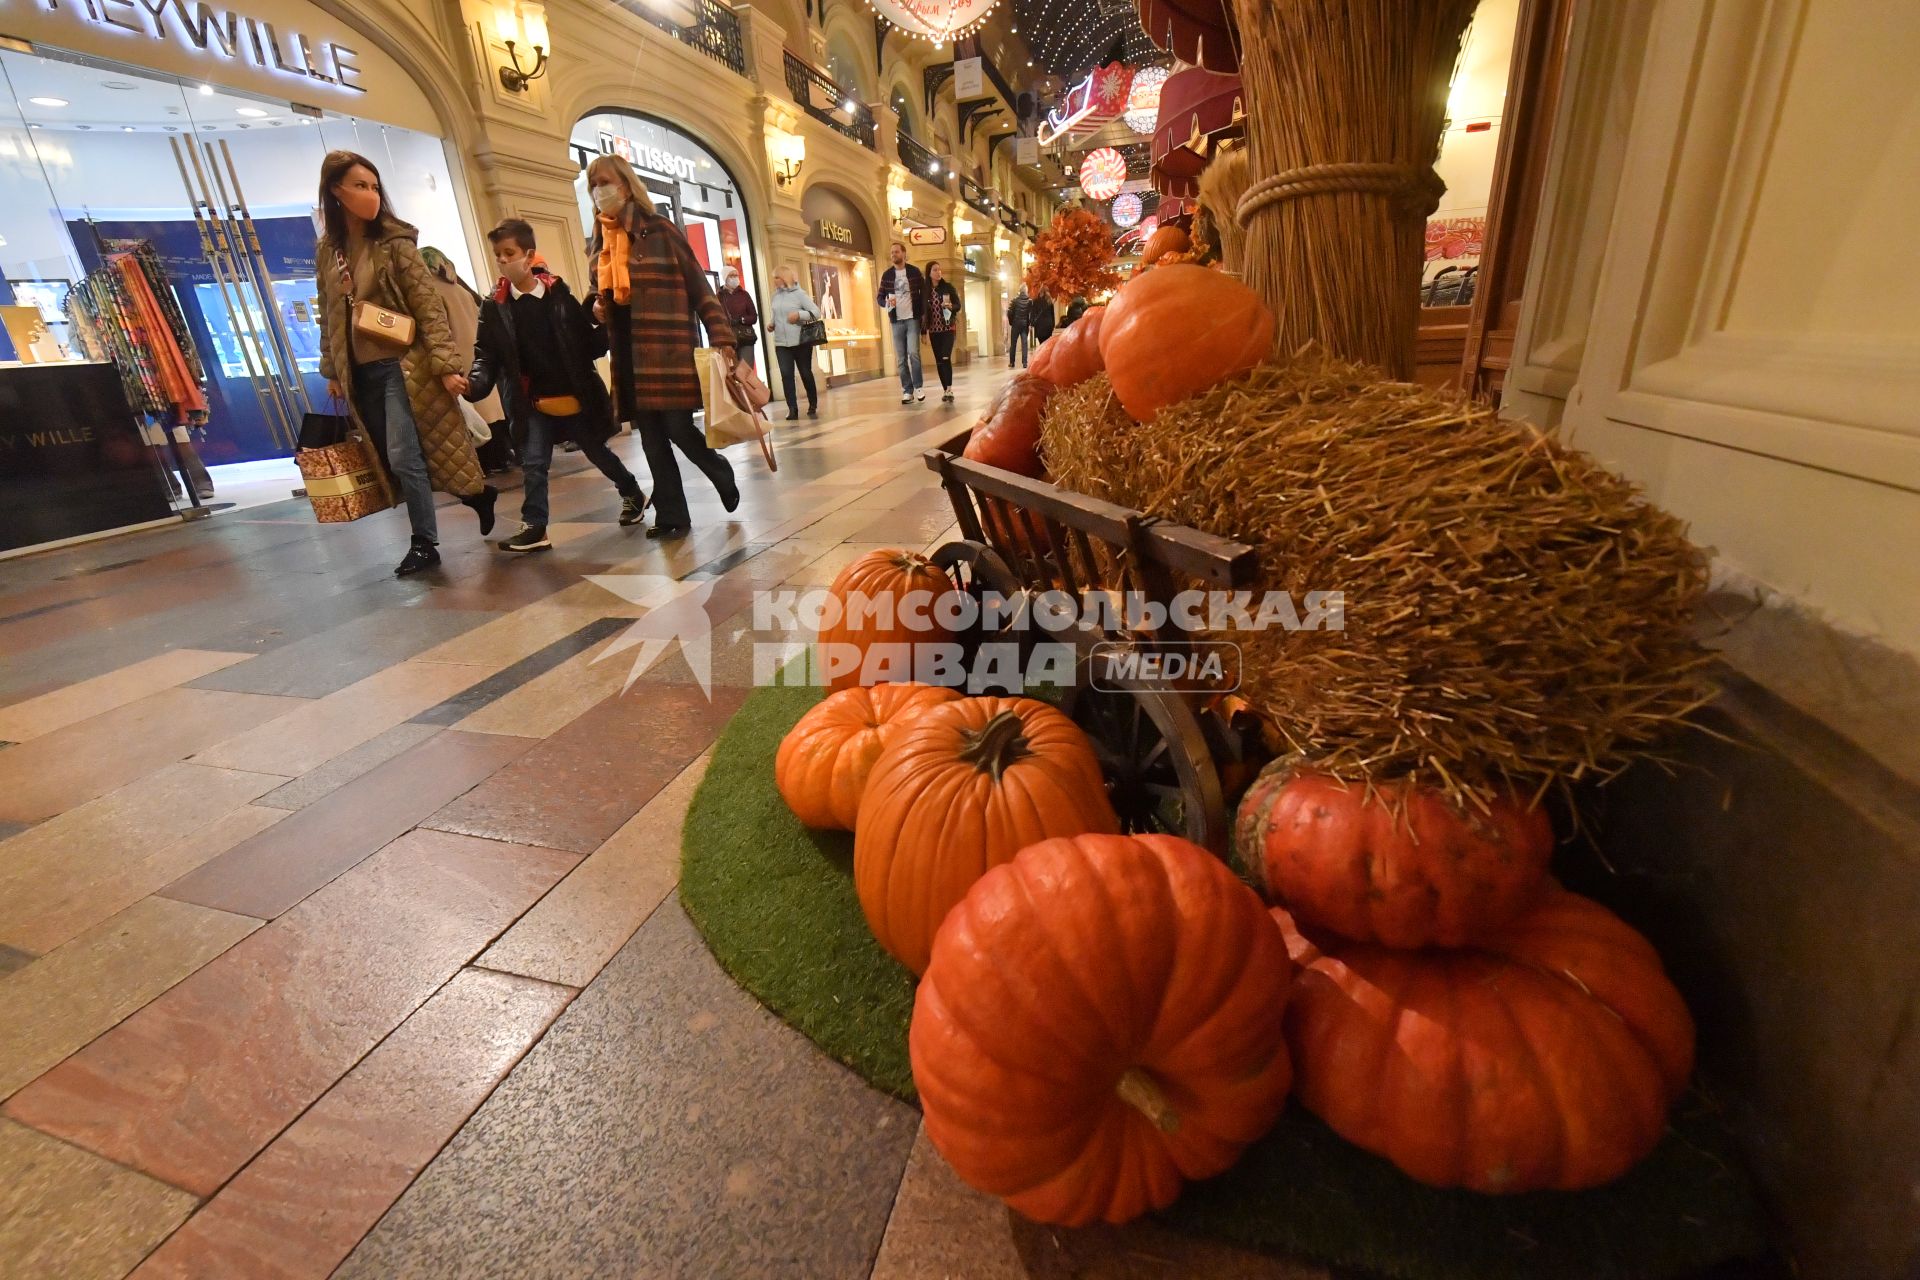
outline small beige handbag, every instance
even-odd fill
[[[415,334],[415,321],[411,316],[384,308],[374,303],[354,298],[352,273],[343,252],[335,252],[346,298],[350,307],[350,324],[354,335],[368,339],[379,345],[392,348],[396,355],[412,347]]]

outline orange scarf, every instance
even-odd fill
[[[601,291],[610,292],[616,304],[625,305],[629,303],[631,295],[629,264],[631,248],[629,234],[619,214],[598,214],[598,221],[602,229],[602,247],[598,260],[598,283]]]

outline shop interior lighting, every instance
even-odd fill
[[[212,96],[214,91],[210,83],[201,83],[198,87],[198,91],[201,96]]]
[[[257,118],[265,118],[268,114],[265,110],[255,107],[242,107],[237,109],[237,114],[250,119]]]
[[[47,108],[63,108],[71,104],[67,99],[49,96],[36,96],[29,99],[30,104]]]

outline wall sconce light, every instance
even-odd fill
[[[779,186],[785,188],[795,181],[803,166],[806,156],[805,140],[803,136],[777,130],[770,135],[768,143],[769,156],[774,166],[774,175]]]
[[[887,194],[888,204],[892,218],[897,222],[913,207],[913,195],[908,191],[900,187],[889,187]]]
[[[525,92],[529,83],[543,75],[548,67],[549,37],[543,5],[536,0],[499,0],[495,13],[496,33],[503,42],[512,65],[499,68],[499,77],[504,87],[511,92]],[[533,49],[533,64],[530,69],[522,68],[517,50],[523,43]]]
[[[970,235],[973,230],[973,224],[969,219],[963,216],[955,216],[953,224],[956,239],[961,239]]]
[[[1004,232],[996,231],[993,237],[993,247],[996,253],[1006,254],[1011,248],[1011,242]]]

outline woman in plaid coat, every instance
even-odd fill
[[[735,358],[733,326],[679,230],[657,212],[648,191],[624,158],[605,154],[590,162],[586,173],[597,216],[592,248],[597,285],[592,314],[608,326],[617,415],[637,427],[652,476],[655,521],[647,536],[673,539],[690,532],[690,516],[674,450],[678,449],[713,482],[727,511],[736,509],[740,497],[729,460],[710,447],[692,420],[703,401],[694,361],[694,318],[704,326],[710,345],[720,350],[730,370]]]

